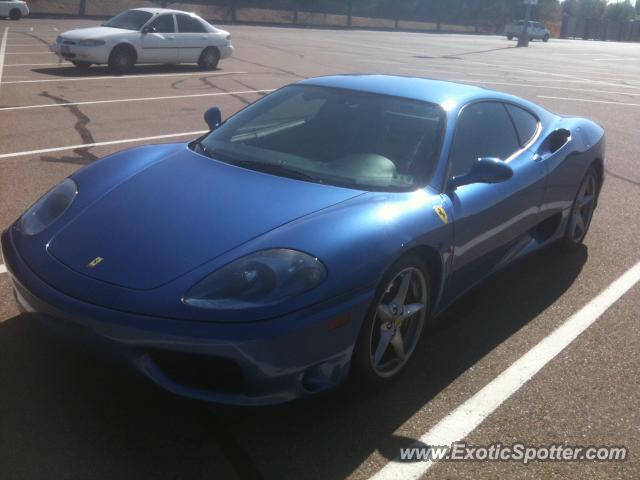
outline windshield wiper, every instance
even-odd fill
[[[282,176],[317,183],[323,183],[322,179],[296,169],[292,169],[283,165],[250,160],[239,160],[228,163],[236,166],[245,167],[254,170],[266,173],[269,173]]]

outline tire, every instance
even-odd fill
[[[588,231],[597,202],[599,193],[600,183],[598,174],[594,166],[590,166],[579,187],[573,202],[569,216],[564,236],[561,241],[561,245],[569,250],[578,248],[582,243]]]
[[[71,63],[76,67],[80,69],[88,69],[90,68],[92,64],[88,62],[76,61],[72,61]]]
[[[544,41],[542,42],[546,42],[545,43],[549,41],[549,37],[550,38],[548,34],[545,34],[542,40]]]
[[[116,73],[121,74],[129,72],[135,64],[136,59],[131,47],[121,45],[115,47],[110,54],[108,62],[109,69]]]
[[[410,360],[420,339],[430,308],[430,280],[426,263],[418,256],[409,254],[403,257],[390,267],[378,286],[375,297],[361,328],[354,350],[351,367],[351,376],[354,383],[361,387],[377,389],[384,387],[397,378]],[[403,301],[401,288],[405,282],[409,282],[406,286]],[[411,307],[410,311],[404,313],[407,307]],[[399,349],[403,352],[402,357],[398,354]]]
[[[508,34],[507,37],[508,40],[513,40],[514,36],[513,34]]]
[[[21,19],[22,17],[22,12],[18,9],[12,9],[10,12],[9,17],[11,20],[16,21]]]
[[[220,53],[216,48],[212,47],[206,47],[202,52],[198,60],[198,65],[200,69],[205,70],[212,70],[216,69],[219,62],[220,57]]]

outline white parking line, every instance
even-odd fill
[[[7,41],[7,37],[9,29],[9,27],[5,27],[2,39],[0,45],[0,86],[2,82],[2,75],[4,66],[5,56]]]
[[[402,70],[422,72],[430,74],[435,74],[440,72],[455,73],[462,75],[470,75],[482,77],[500,77],[505,80],[510,80],[522,82],[530,82],[532,86],[537,86],[538,82],[547,83],[552,82],[581,84],[582,83],[602,83],[602,79],[594,78],[571,79],[563,78],[549,78],[543,71],[538,77],[514,75],[512,71],[501,71],[497,74],[469,71],[475,68],[482,68],[477,66],[472,65],[430,64],[430,68],[401,68]],[[611,81],[628,82],[634,83],[636,79],[606,77],[608,81],[604,85],[614,85],[618,88],[625,88],[638,89],[639,85],[623,84],[612,84]],[[453,68],[458,68],[458,71],[450,70]],[[596,74],[602,74],[601,72]]]
[[[619,102],[611,101],[597,100],[578,98],[560,97],[539,95],[538,94],[537,98],[541,98],[550,99],[571,101],[582,102],[594,103],[615,105],[640,107],[640,103],[635,103]]]
[[[629,290],[640,281],[640,262],[638,262],[602,292],[526,353],[491,382],[445,417],[419,439],[419,446],[446,445],[462,440],[474,430],[509,397],[516,392],[592,324],[612,305]],[[370,478],[376,480],[388,480],[393,479],[404,480],[421,478],[434,464],[433,460],[409,463],[393,461],[389,463]]]
[[[41,154],[55,152],[85,148],[97,147],[129,143],[152,141],[171,138],[192,136],[190,137],[195,137],[207,132],[207,130],[202,130],[200,131],[196,131],[170,134],[138,138],[119,140],[100,142],[51,148],[2,154],[0,154],[0,159],[15,157]]]
[[[186,73],[154,74],[123,75],[121,76],[106,76],[84,77],[57,78],[53,79],[24,80],[5,82],[5,84],[14,84],[35,83],[54,82],[95,80],[103,80],[107,79],[112,80],[118,79],[123,80],[141,78],[172,77],[201,76],[205,77],[230,75],[239,74],[245,74],[250,73],[241,71],[233,72],[209,73],[200,71],[202,72]]]
[[[449,81],[458,82],[469,82],[481,84],[510,86],[533,87],[546,89],[565,90],[576,92],[576,87],[563,87],[547,85],[535,85],[519,83],[503,82],[490,81],[471,79],[457,78],[459,79],[448,79]],[[619,95],[630,96],[640,96],[640,93],[622,92],[584,88],[579,88],[579,92],[584,92]],[[554,97],[549,97],[539,96],[543,98],[556,98]]]
[[[0,274],[8,272],[7,271],[6,266],[4,264],[0,264]]]
[[[38,108],[57,107],[68,107],[82,105],[104,104],[124,102],[134,102],[189,98],[234,95],[257,93],[268,93],[274,91],[273,89],[264,89],[262,90],[251,90],[227,92],[220,92],[201,94],[193,94],[166,96],[149,97],[116,99],[79,102],[73,102],[54,104],[44,104],[23,106],[5,107],[0,107],[0,111],[32,109]]]
[[[63,62],[43,63],[34,63],[14,64],[5,64],[6,68],[10,67],[14,67],[35,66],[52,66],[59,65],[67,61],[61,61]]]
[[[36,51],[34,52],[10,52],[6,54],[9,55],[45,55],[43,54],[50,55],[55,55],[55,53],[54,52],[46,51]]]
[[[26,44],[12,44],[8,45],[12,48],[15,47],[30,47],[41,46],[42,44],[34,41],[34,42]]]

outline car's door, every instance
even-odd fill
[[[161,14],[144,27],[142,35],[142,55],[141,62],[146,63],[178,63],[178,54],[176,42],[175,22],[173,14]]]
[[[531,33],[531,37],[534,38],[542,38],[543,34],[541,29],[541,25],[537,22],[532,22]]]
[[[530,112],[517,106],[496,101],[483,101],[469,104],[463,108],[459,115],[449,157],[449,178],[467,173],[478,158],[487,157],[499,158],[509,164],[514,171],[512,179],[497,184],[474,183],[445,191],[451,200],[454,225],[454,239],[451,283],[448,294],[454,297],[461,293],[519,252],[530,240],[530,234],[536,223],[544,194],[545,168],[538,162],[534,161],[534,154],[525,148],[537,136],[540,129],[538,119]]]
[[[5,17],[9,16],[10,6],[10,1],[8,0],[0,0],[0,17]]]
[[[208,45],[209,34],[204,26],[199,19],[185,14],[176,14],[178,30],[177,39],[180,62],[196,62],[204,48]]]

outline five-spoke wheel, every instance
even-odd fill
[[[575,247],[581,244],[589,228],[596,204],[599,191],[599,178],[595,168],[591,167],[587,172],[579,188],[573,203],[568,222],[564,240],[565,245],[571,247]]]
[[[420,258],[409,254],[391,267],[383,279],[368,316],[360,334],[353,358],[353,369],[356,376],[367,383],[375,386],[393,378],[403,369],[411,357],[419,341],[429,309],[429,279],[426,266]]]

